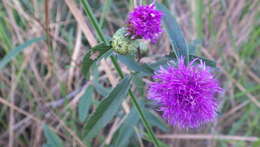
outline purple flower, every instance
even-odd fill
[[[149,4],[151,5],[140,6],[134,9],[135,10],[131,12],[128,17],[128,32],[132,37],[133,38],[140,38],[148,40],[150,40],[154,43],[156,42],[159,36],[159,35],[162,31],[161,26],[161,22],[162,12],[159,11],[155,9],[155,5],[153,4]]]
[[[153,77],[155,81],[149,85],[148,94],[148,99],[153,100],[161,106],[160,109],[163,113],[163,117],[167,120],[169,124],[182,128],[196,128],[205,123],[210,122],[214,120],[216,116],[217,106],[217,102],[215,98],[216,93],[221,92],[222,88],[219,86],[218,82],[209,71],[209,70],[201,60],[201,64],[193,65],[194,60],[186,66],[184,63],[184,59],[182,58],[178,61],[178,65],[175,67],[170,65],[166,68],[161,68],[157,71]]]

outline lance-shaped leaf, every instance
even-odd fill
[[[96,110],[91,116],[87,122],[87,124],[85,128],[86,134],[85,139],[89,140],[90,139],[96,136],[101,129],[107,125],[107,124],[113,117],[118,111],[119,108],[124,99],[127,95],[128,91],[130,88],[130,84],[131,78],[127,76],[113,89],[110,93],[98,106]]]
[[[87,118],[89,110],[89,109],[92,103],[92,98],[94,90],[93,86],[91,85],[89,86],[88,86],[84,94],[80,99],[78,107],[79,118],[80,122],[85,122],[83,121]]]
[[[10,52],[8,52],[8,54],[1,60],[0,61],[0,70],[8,63],[14,58],[22,51],[34,43],[38,42],[45,39],[43,38],[45,37],[38,37],[40,38],[35,38],[24,43],[10,50]]]
[[[190,60],[197,59],[195,58],[200,59],[196,61],[199,62],[200,62],[201,59],[203,62],[206,62],[204,63],[208,66],[214,67],[215,68],[216,67],[216,63],[213,61],[209,59],[200,57],[198,56],[192,55],[188,56],[190,57]]]
[[[167,125],[155,112],[151,111],[146,108],[146,109],[144,108],[145,111],[144,111],[146,118],[150,121],[151,125],[158,128],[164,132],[169,132],[169,126],[167,126]]]
[[[171,54],[165,56],[160,60],[156,62],[149,65],[152,68],[156,71],[161,66],[168,66],[168,62],[169,63],[173,61],[177,62],[177,58],[176,58],[175,54],[171,53]],[[195,63],[200,63],[200,59],[201,60],[204,62],[205,62],[206,65],[214,68],[216,67],[216,63],[213,61],[209,59],[193,55],[189,55],[190,62],[191,61],[195,59],[199,59],[195,61],[197,62]]]
[[[168,35],[173,48],[173,52],[179,57],[185,57],[186,61],[188,61],[188,47],[187,45],[181,29],[176,20],[176,19],[171,13],[163,4],[157,3],[156,4],[157,9],[158,9],[163,12],[164,16],[163,15],[163,20],[166,31]]]
[[[51,147],[62,147],[64,146],[61,139],[46,125],[44,125],[43,128],[44,134],[46,138],[47,142],[48,143],[44,146]]]
[[[130,141],[132,136],[136,134],[134,134],[135,132],[134,127],[137,125],[140,119],[137,112],[135,108],[132,108],[126,119],[124,121],[121,126],[114,135],[113,138],[113,147],[127,147]]]
[[[133,58],[130,56],[118,55],[118,59],[130,69],[136,72],[140,72],[146,75],[148,75],[148,76],[153,74],[153,70],[146,64],[141,64],[135,61],[134,58]]]
[[[89,70],[92,64],[94,63],[102,57],[105,53],[109,51],[110,48],[111,50],[111,46],[110,45],[106,45],[106,43],[102,43],[100,44],[99,44],[92,48],[90,50],[85,56],[83,60],[82,68],[82,72],[84,76],[87,76],[89,72]]]

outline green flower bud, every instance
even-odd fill
[[[137,49],[139,46],[139,42],[137,40],[133,40],[128,37],[127,34],[128,33],[126,28],[121,28],[113,35],[112,42],[112,49],[116,52],[123,55],[131,54],[136,53]]]

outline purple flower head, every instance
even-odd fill
[[[132,37],[133,38],[140,38],[148,40],[151,40],[153,44],[154,43],[156,42],[159,36],[159,35],[162,31],[161,24],[162,12],[155,9],[155,5],[153,4],[149,4],[151,5],[140,6],[136,8],[130,13],[129,12],[128,21],[128,32]]]
[[[154,101],[160,105],[160,109],[163,113],[163,117],[167,120],[169,124],[182,128],[196,128],[205,123],[210,122],[214,120],[216,116],[217,106],[217,102],[215,98],[216,93],[221,92],[222,88],[219,86],[218,82],[209,71],[209,70],[201,60],[201,64],[194,65],[192,64],[196,61],[194,60],[187,65],[184,64],[184,59],[182,58],[178,60],[178,65],[175,67],[170,65],[166,68],[161,68],[157,71],[153,77],[155,81],[149,85],[148,94],[148,98]]]

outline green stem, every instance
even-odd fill
[[[101,29],[104,24],[105,17],[106,17],[109,10],[109,8],[112,2],[112,0],[106,0],[104,4],[104,8],[103,6],[101,17],[99,22]]]
[[[131,98],[131,100],[133,104],[136,108],[146,129],[147,130],[149,135],[153,141],[153,142],[155,145],[155,146],[159,147],[159,143],[157,139],[154,134],[150,125],[146,119],[141,107],[140,106],[138,103],[136,98],[131,90],[129,90],[129,94]],[[99,26],[97,21],[91,8],[87,0],[81,0],[81,2],[83,5],[83,7],[88,16],[89,16],[90,20],[96,31],[98,36],[99,36],[100,41],[107,43],[109,42],[106,40],[104,35],[101,30],[100,26]],[[113,64],[120,77],[123,78],[124,76],[124,75],[119,64],[118,63],[115,57],[112,56],[110,57]]]
[[[108,43],[108,42],[105,38],[105,36],[104,36],[100,27],[98,24],[98,22],[94,15],[94,14],[87,0],[81,0],[81,2],[83,5],[84,10],[87,14],[87,15],[89,18],[96,31],[100,41],[102,41],[106,43],[107,45]]]
[[[132,91],[130,90],[129,89],[129,94],[131,98],[132,103],[133,103],[137,110],[146,129],[147,130],[149,135],[153,141],[154,144],[158,147],[159,147],[159,143],[153,132],[153,131],[149,123],[146,119],[143,111],[142,110],[142,109],[138,103],[137,100],[134,95]]]

